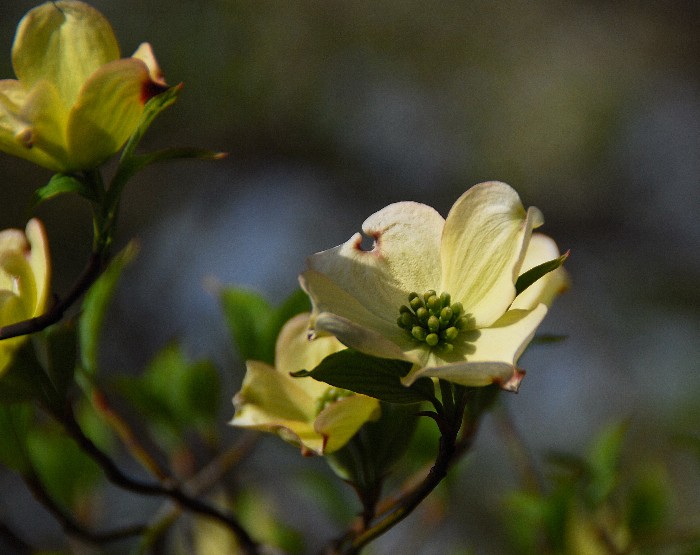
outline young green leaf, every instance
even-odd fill
[[[196,429],[205,432],[211,431],[215,423],[219,408],[221,387],[219,377],[215,367],[207,361],[189,361],[178,344],[170,344],[155,356],[143,374],[137,377],[123,377],[117,380],[115,385],[141,416],[145,418],[154,428],[154,435],[161,438],[174,449],[180,447],[188,430]]]
[[[124,269],[136,255],[137,249],[136,244],[132,243],[114,258],[109,266],[88,291],[83,302],[83,308],[78,327],[78,336],[80,347],[82,367],[92,375],[96,374],[98,365],[98,348],[100,336],[105,315],[118,281]]]
[[[37,359],[32,341],[25,341],[15,353],[12,361],[0,379],[0,403],[12,403],[28,401],[38,401],[50,408],[58,408],[62,406],[63,400]]]
[[[228,288],[221,291],[220,298],[226,320],[242,360],[258,360],[274,365],[274,341],[271,342],[267,332],[272,316],[272,307],[264,298],[255,292],[234,288]]]
[[[182,85],[178,85],[169,88],[164,92],[153,97],[146,104],[139,124],[135,131],[126,143],[121,156],[122,161],[126,160],[131,157],[133,153],[148,129],[158,115],[174,103],[177,99],[177,97],[182,89]]]
[[[19,472],[25,472],[30,466],[26,448],[26,439],[34,409],[30,403],[16,403],[8,404],[0,403],[0,410],[0,444],[0,463]]]
[[[553,271],[560,267],[569,256],[569,250],[566,253],[555,259],[543,263],[531,269],[520,275],[516,281],[516,297],[531,285],[548,273]]]
[[[307,296],[300,290],[295,291],[280,307],[274,308],[258,293],[239,288],[227,288],[221,290],[219,296],[226,320],[242,360],[258,360],[274,366],[275,346],[277,337],[284,324],[295,315],[310,310],[310,304]]]
[[[74,193],[94,202],[98,201],[96,192],[83,182],[72,175],[58,173],[52,176],[48,183],[35,191],[32,206],[35,207],[39,204],[62,194],[70,193]]]

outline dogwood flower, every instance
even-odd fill
[[[230,423],[235,426],[276,433],[285,440],[301,446],[303,454],[317,453],[321,455],[331,453],[346,444],[365,422],[376,419],[379,415],[379,402],[375,399],[335,388],[311,378],[292,378],[290,372],[316,367],[326,356],[346,348],[333,337],[325,337],[311,343],[307,337],[309,313],[293,317],[281,330],[276,344],[275,367],[259,361],[250,360],[246,362],[247,371],[240,391],[234,397],[235,415]]]
[[[420,377],[435,377],[468,386],[482,386],[495,383],[508,390],[517,390],[524,373],[515,365],[546,313],[548,306],[565,285],[567,276],[561,268],[547,274],[516,297],[515,280],[526,270],[559,256],[558,247],[549,237],[531,232],[543,223],[542,213],[536,208],[524,209],[516,192],[503,182],[487,182],[472,187],[456,201],[445,220],[432,207],[413,202],[401,202],[390,205],[369,217],[363,224],[363,232],[375,241],[372,250],[362,250],[363,235],[356,233],[344,244],[311,256],[308,260],[308,268],[300,277],[301,284],[312,300],[311,337],[336,336],[343,344],[370,355],[412,362],[414,366],[403,381],[407,386]]]
[[[16,229],[0,230],[0,327],[38,316],[44,312],[49,295],[50,263],[47,240],[43,227],[37,219],[31,219],[26,226],[26,232]],[[27,337],[21,336],[0,341],[0,375],[4,372],[16,350]]]
[[[146,43],[142,44],[131,58],[120,59],[119,46],[109,22],[95,9],[84,3],[73,0],[62,0],[43,4],[29,11],[19,23],[12,48],[12,62],[17,79],[0,80],[0,150],[25,159],[57,172],[69,172],[93,169],[120,149],[138,125],[146,101],[167,87],[150,46]]]

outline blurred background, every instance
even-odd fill
[[[230,156],[220,162],[185,162],[150,168],[131,183],[125,194],[120,226],[120,245],[135,236],[141,244],[140,256],[120,284],[103,348],[103,365],[112,372],[137,373],[168,341],[181,338],[190,356],[212,358],[223,374],[222,423],[233,415],[229,400],[240,384],[243,372],[210,286],[215,282],[248,286],[277,304],[293,291],[307,255],[347,240],[371,213],[397,200],[429,203],[445,215],[456,198],[470,186],[485,180],[504,180],[546,215],[543,229],[572,254],[566,265],[574,283],[545,320],[541,331],[569,336],[560,344],[532,347],[520,361],[528,373],[519,394],[501,396],[520,436],[539,466],[551,450],[581,453],[606,423],[628,420],[627,456],[645,455],[670,460],[675,506],[681,513],[700,513],[698,473],[692,457],[669,446],[669,437],[697,430],[700,419],[700,96],[700,4],[696,2],[605,1],[417,1],[269,2],[222,0],[108,0],[91,2],[111,21],[125,56],[143,41],[151,42],[169,83],[186,85],[177,103],[150,129],[143,148],[187,145],[226,151]],[[376,544],[375,553],[500,553],[505,549],[501,524],[503,495],[518,482],[519,470],[497,420],[488,417],[472,454],[460,465],[444,499],[446,515],[434,526],[435,506],[422,509]],[[308,465],[323,473],[323,465],[301,459],[296,450],[269,437],[243,469],[245,479],[265,485],[269,502],[298,527],[316,529],[318,546],[336,530],[317,515],[303,482],[289,484]],[[65,196],[37,209],[48,227],[56,270],[55,289],[59,293],[69,288],[90,252],[90,215],[81,200]],[[51,177],[47,172],[5,155],[0,156],[0,228],[25,226],[32,191]],[[0,77],[13,77],[9,54],[16,24],[33,2],[5,0],[0,4]],[[14,504],[32,507],[28,493],[10,501],[3,495],[0,515],[9,516]],[[59,533],[47,517],[46,537]]]

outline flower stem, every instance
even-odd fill
[[[362,548],[410,515],[415,508],[435,489],[446,476],[451,465],[467,450],[476,431],[476,423],[470,423],[468,437],[463,436],[458,440],[458,434],[462,425],[469,395],[467,389],[440,380],[442,402],[435,402],[436,413],[426,413],[433,417],[441,432],[437,456],[434,463],[423,480],[392,503],[370,521],[365,518],[361,525],[349,531],[337,541],[331,552],[335,554],[352,555],[359,553]]]

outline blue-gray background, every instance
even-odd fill
[[[676,3],[587,1],[423,2],[408,1],[286,2],[116,0],[93,2],[111,21],[126,56],[142,41],[151,42],[169,83],[185,82],[179,101],[151,129],[144,147],[187,145],[228,151],[226,161],[178,163],[145,171],[125,192],[119,244],[136,235],[142,242],[141,256],[120,287],[104,351],[104,367],[135,374],[165,342],[179,336],[193,356],[211,356],[227,378],[222,398],[229,399],[241,381],[240,365],[207,282],[249,285],[277,303],[293,290],[306,255],[346,241],[368,215],[391,202],[410,199],[431,204],[444,214],[466,187],[494,178],[514,185],[526,203],[545,212],[545,231],[572,253],[567,265],[574,287],[554,305],[542,331],[570,336],[563,344],[530,350],[520,362],[529,371],[520,393],[505,400],[525,443],[538,459],[551,448],[581,453],[602,425],[625,418],[631,421],[629,451],[662,454],[673,432],[696,430],[700,420],[700,323],[698,281],[700,274],[700,32],[700,3]],[[480,553],[499,553],[501,532],[495,523],[503,490],[513,483],[517,470],[495,425],[488,421],[468,463],[461,465],[453,502],[459,509],[447,525],[456,545],[471,545]],[[50,202],[37,211],[48,227],[56,270],[55,290],[65,291],[89,252],[90,215],[79,199],[67,198]],[[4,155],[0,157],[0,228],[25,225],[30,194],[50,174]],[[414,516],[379,546],[387,551],[406,541],[416,552],[435,553],[424,511]],[[4,0],[0,6],[0,77],[12,77],[9,55],[15,24],[32,3]],[[251,480],[285,480],[284,469],[307,463],[283,445],[247,469]],[[697,482],[685,483],[692,461],[681,456],[674,459],[678,507],[698,513]],[[10,515],[13,506],[3,499],[0,516]],[[222,419],[232,415],[225,400]]]

